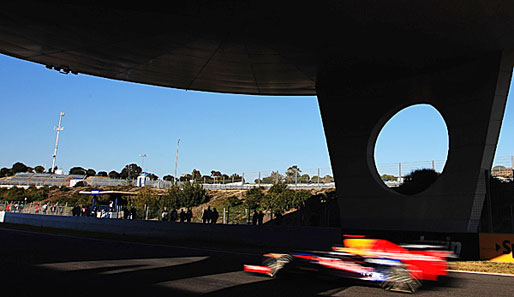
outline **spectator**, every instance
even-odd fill
[[[128,206],[123,206],[123,217],[124,219],[128,219],[130,216],[130,212],[127,207]]]
[[[258,215],[258,224],[261,225],[263,224],[264,214],[261,210]]]
[[[166,221],[170,220],[169,219],[168,215],[169,215],[167,210],[165,206],[161,214],[161,220]]]
[[[186,220],[189,224],[190,223],[193,216],[193,213],[191,208],[188,208],[186,215]]]
[[[219,214],[216,209],[217,208],[213,208],[213,210],[211,214],[211,224],[216,224],[217,222],[218,216],[219,218]]]
[[[79,206],[77,205],[75,205],[72,210],[72,216],[79,216],[81,211]],[[36,211],[37,213],[37,208]]]
[[[130,213],[131,219],[136,219],[137,217],[137,211],[135,207],[133,207],[130,209]]]
[[[182,208],[180,213],[179,215],[179,219],[181,223],[184,222],[185,222],[186,218],[186,214],[183,208]]]
[[[255,208],[254,213],[252,219],[252,224],[255,225],[257,224],[258,220],[258,214],[256,209]]]
[[[211,213],[210,207],[209,205],[207,209],[204,209],[202,216],[202,220],[204,224],[209,222],[210,221]]]
[[[176,222],[178,217],[177,211],[174,207],[171,213],[171,220],[172,222]]]
[[[276,225],[281,225],[282,221],[282,215],[280,211],[277,211],[275,214],[276,219],[275,220]]]

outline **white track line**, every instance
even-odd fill
[[[453,270],[448,270],[448,272],[461,273],[477,274],[486,275],[497,276],[514,277],[514,274],[510,274],[494,273],[481,272],[471,271]]]

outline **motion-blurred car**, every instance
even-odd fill
[[[453,254],[436,246],[418,245],[409,245],[401,246],[382,239],[354,238],[345,238],[342,246],[334,246],[331,251],[311,251],[293,252],[288,254],[274,253],[265,254],[262,265],[244,265],[245,272],[264,274],[273,277],[285,272],[307,272],[325,274],[341,277],[377,282],[386,290],[413,293],[419,288],[424,280],[435,281],[441,276],[447,275],[448,266],[447,260]]]

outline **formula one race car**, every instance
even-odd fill
[[[379,239],[355,238],[348,238],[343,240],[344,246],[334,246],[331,251],[313,251],[295,252],[287,254],[278,254],[274,253],[264,254],[263,265],[244,265],[244,271],[252,273],[259,273],[274,277],[284,272],[313,272],[327,274],[335,276],[377,282],[386,290],[413,293],[421,286],[423,280],[436,281],[439,276],[447,275],[447,259],[453,255],[449,252],[444,250],[439,250],[432,246],[411,245],[401,246],[385,240]]]

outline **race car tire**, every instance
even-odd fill
[[[292,258],[291,256],[282,256],[277,258],[273,257],[266,258],[263,262],[263,265],[271,268],[271,270],[268,274],[269,276],[273,278],[277,277],[282,270],[286,265],[287,264],[291,262]]]
[[[387,279],[381,283],[382,289],[389,291],[401,292],[410,293],[415,293],[421,286],[421,282],[417,279],[412,277],[409,271],[405,265],[401,265],[392,267],[386,272],[387,276]]]

